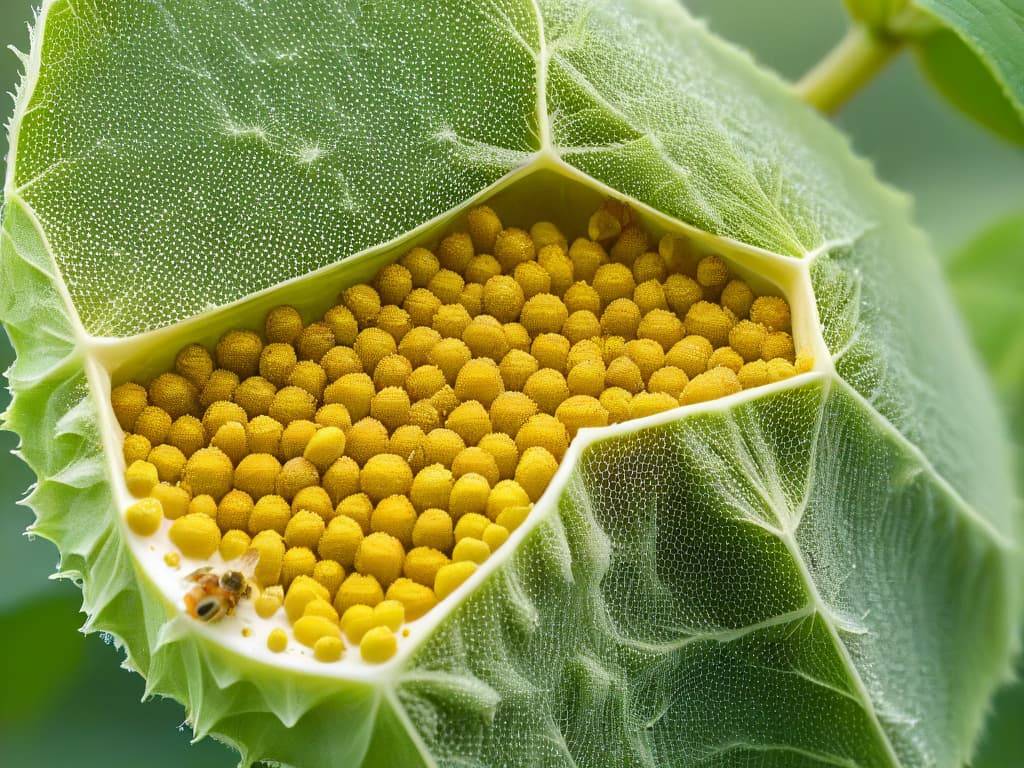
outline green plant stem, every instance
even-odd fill
[[[795,92],[805,101],[826,114],[834,113],[886,66],[903,45],[903,40],[891,37],[882,37],[860,24],[855,24],[831,51],[794,85]]]

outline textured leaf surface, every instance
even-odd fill
[[[245,763],[265,758],[297,766],[638,765],[956,766],[970,755],[990,693],[1006,673],[1018,615],[1015,498],[998,415],[922,238],[909,226],[906,202],[882,187],[831,128],[671,3],[471,2],[444,4],[164,0],[91,3],[56,0],[45,5],[15,117],[2,242],[0,311],[19,356],[10,375],[15,398],[7,418],[40,482],[32,497],[39,533],[58,542],[64,573],[82,579],[90,626],[120,637],[151,692],[180,699],[198,735],[213,734],[237,746]],[[390,256],[394,238],[432,235],[477,194],[500,187],[563,221],[583,185],[629,198],[662,226],[691,224],[744,267],[769,263],[802,315],[808,344],[821,353],[816,374],[718,405],[675,412],[658,426],[623,430],[584,446],[564,488],[552,488],[521,548],[499,563],[399,669],[362,683],[293,675],[227,652],[180,619],[125,546],[113,500],[114,466],[102,451],[118,439],[103,420],[110,378],[130,356],[152,367],[190,333],[207,341],[232,323],[257,324],[270,301],[295,300],[311,311],[327,278],[309,272],[331,264],[330,278],[354,279]]]
[[[916,4],[934,14],[959,35],[965,44],[987,65],[993,79],[1015,111],[1020,122],[1024,122],[1024,60],[1020,53],[1020,45],[1024,35],[1024,2],[1020,0],[993,0],[985,2],[978,0],[915,0]]]

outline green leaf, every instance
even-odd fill
[[[966,318],[974,339],[984,358],[1009,415],[1012,431],[1018,443],[1024,438],[1024,212],[998,221],[956,253],[948,263],[948,272],[952,280],[958,302]],[[1024,455],[1021,466],[1024,470]]]
[[[1024,63],[1019,51],[1024,32],[1024,4],[1019,0],[992,0],[986,3],[975,0],[845,0],[850,16],[882,38],[910,44],[924,73],[941,94],[952,104],[973,119],[1010,142],[1024,144]]]
[[[970,117],[1010,142],[1024,145],[1024,114],[1019,101],[1015,101],[993,76],[985,61],[955,33],[949,30],[943,30],[927,36],[915,43],[914,50],[919,65],[932,84],[954,105]]]
[[[5,423],[23,437],[22,455],[39,478],[31,497],[37,534],[58,543],[62,574],[81,581],[88,629],[114,634],[153,694],[179,699],[198,737],[210,735],[234,745],[246,766],[260,759],[295,766],[690,766],[957,766],[971,755],[992,693],[1007,675],[1022,608],[1014,600],[1020,572],[1015,494],[1001,422],[924,239],[910,224],[907,201],[881,185],[832,127],[794,99],[789,89],[670,2],[462,0],[458,3],[231,0],[53,0],[44,4],[11,125],[12,156],[0,243],[0,312],[18,356],[8,376],[15,396]],[[487,200],[511,226],[550,219],[572,237],[584,233],[589,210],[608,194],[631,204],[654,234],[684,232],[758,281],[788,293],[800,347],[816,356],[816,370],[790,381],[577,437],[561,474],[511,540],[478,570],[466,589],[415,624],[390,666],[360,667],[353,647],[337,673],[245,645],[232,622],[203,626],[182,616],[180,578],[121,524],[126,499],[109,386],[166,369],[186,341],[211,345],[229,327],[259,328],[268,307],[291,302],[311,319],[333,304],[340,288],[365,279],[416,244],[432,246],[476,201]]]
[[[959,36],[966,45],[988,69],[993,80],[1017,115],[1018,121],[1024,121],[1024,58],[1020,53],[1020,43],[1024,35],[1024,4],[1019,0],[993,0],[987,3],[976,0],[916,0],[918,5],[936,16]]]

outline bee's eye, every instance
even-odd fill
[[[216,598],[211,596],[204,599],[197,604],[196,609],[196,613],[199,619],[203,621],[211,621],[215,619],[220,615],[221,609],[220,601]]]

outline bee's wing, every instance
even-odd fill
[[[260,554],[258,550],[254,548],[250,548],[241,555],[234,564],[241,573],[248,579],[252,578],[256,567],[260,558]]]

